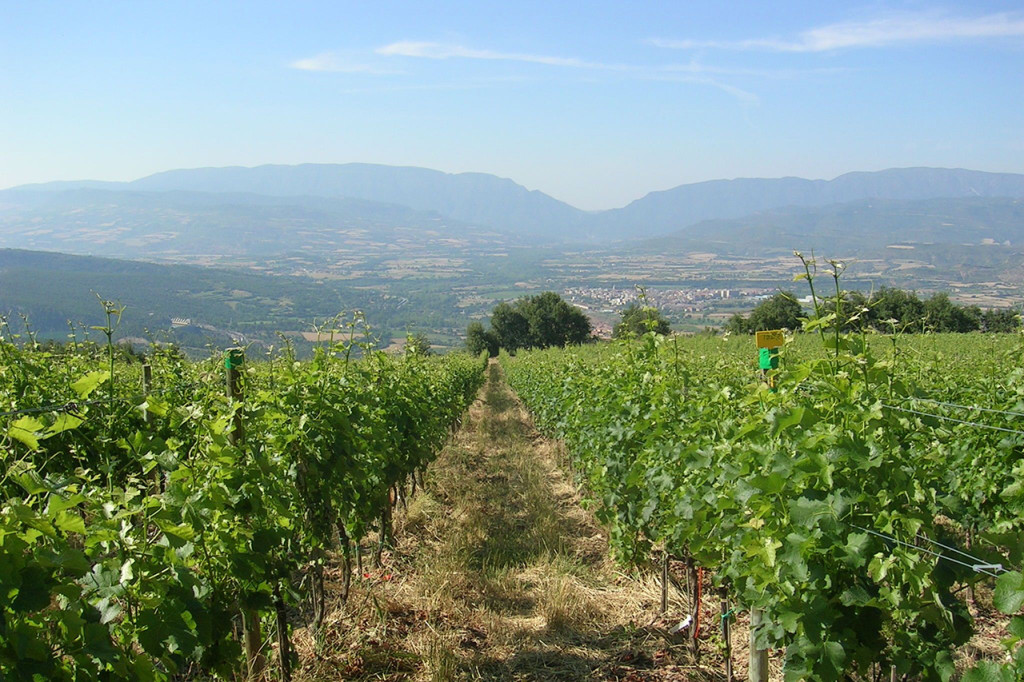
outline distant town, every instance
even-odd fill
[[[776,289],[768,288],[719,289],[707,288],[664,289],[646,289],[646,297],[649,304],[668,312],[680,312],[697,313],[705,311],[711,302],[721,302],[727,300],[741,302],[748,300],[755,301],[775,293]],[[613,286],[609,288],[601,287],[574,287],[565,289],[564,296],[568,300],[584,310],[606,313],[616,312],[638,300],[639,292],[636,288],[618,288]]]

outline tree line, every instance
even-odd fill
[[[501,348],[513,354],[518,350],[556,346],[576,345],[596,340],[589,318],[578,308],[566,302],[556,292],[545,292],[539,295],[523,297],[511,303],[501,302],[492,311],[489,329],[478,321],[471,322],[467,329],[467,348],[473,355],[487,350],[491,356],[496,356]],[[670,332],[669,322],[657,308],[646,304],[646,297],[639,302],[631,304],[622,311],[620,321],[613,327],[613,337],[639,336],[649,331],[664,335]]]
[[[914,333],[927,332],[1013,332],[1021,329],[1021,311],[1014,308],[985,310],[975,305],[964,306],[954,303],[944,291],[922,299],[914,292],[892,287],[883,287],[868,296],[858,291],[843,291],[837,306],[835,298],[823,300],[823,314],[835,314],[835,320],[845,332],[872,329],[887,332],[897,331]],[[760,330],[785,328],[799,329],[805,313],[802,306],[791,292],[781,292],[759,303],[748,317],[736,312],[727,322],[725,330],[734,333],[752,333]]]
[[[822,315],[836,314],[833,323],[838,323],[845,332],[872,329],[885,332],[1013,332],[1021,329],[1021,312],[1015,308],[982,310],[979,306],[965,306],[954,303],[946,293],[937,293],[923,300],[914,292],[891,287],[883,287],[868,296],[858,291],[843,291],[837,307],[835,297],[820,301]],[[592,325],[584,312],[565,301],[557,293],[549,292],[500,303],[492,310],[489,329],[480,320],[468,324],[466,346],[474,355],[484,351],[495,357],[501,348],[514,354],[517,350],[583,344],[594,340]],[[736,312],[726,323],[725,331],[738,334],[770,329],[799,329],[807,312],[791,291],[776,294],[758,304],[748,316]],[[646,298],[624,309],[613,331],[613,337],[638,336],[650,331],[662,335],[670,333],[670,323],[657,308],[646,304]]]
[[[523,297],[511,303],[505,302],[499,303],[492,311],[489,330],[479,321],[470,322],[467,331],[467,347],[474,355],[487,350],[491,356],[496,356],[501,348],[513,353],[521,349],[541,348],[579,344],[592,340],[592,329],[589,319],[581,310],[564,301],[559,295],[553,292],[545,292],[538,295]]]

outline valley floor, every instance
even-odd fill
[[[330,609],[319,646],[306,629],[294,634],[303,668],[296,677],[303,680],[713,680],[724,679],[718,598],[704,599],[701,659],[694,659],[685,643],[672,644],[666,630],[681,620],[685,605],[675,589],[666,618],[660,614],[661,589],[657,571],[627,576],[609,557],[606,537],[590,513],[582,509],[580,494],[560,465],[563,454],[557,444],[540,436],[492,363],[489,379],[459,432],[427,474],[426,487],[409,499],[407,511],[397,513],[395,551],[385,552],[380,567],[368,556],[345,604],[341,599],[343,572],[336,567],[329,575]],[[744,675],[746,628],[734,621],[735,673]]]

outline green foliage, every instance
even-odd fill
[[[481,327],[477,328],[472,322],[466,336],[473,332],[473,350],[493,349],[495,345],[510,352],[515,352],[519,349],[557,347],[586,343],[591,337],[591,326],[589,320],[582,311],[564,301],[555,292],[545,292],[538,295],[520,298],[514,303],[502,302],[493,309],[491,317],[491,338]]]
[[[1020,330],[1021,326],[1021,314],[1019,310],[1015,309],[993,309],[982,312],[981,325],[983,331],[998,333],[1011,333]]]
[[[499,303],[493,310],[491,316],[491,329],[497,341],[499,347],[513,352],[521,348],[529,348],[532,344],[532,335],[529,321],[522,309],[524,299],[520,299],[515,305],[505,302]]]
[[[915,293],[906,291],[891,287],[883,287],[872,295],[870,303],[872,312],[871,318],[876,328],[890,330],[894,328],[902,331],[917,332],[923,330],[923,321],[925,310],[924,304]]]
[[[750,326],[748,318],[741,313],[738,312],[731,315],[724,328],[726,332],[733,334],[748,334],[753,333]]]
[[[993,600],[994,604],[1002,613],[1012,616],[1008,629],[1010,635],[1003,643],[1010,651],[1009,661],[1003,664],[985,661],[980,663],[966,673],[962,679],[966,682],[988,682],[992,680],[999,682],[1016,682],[1024,678],[1024,617],[1021,612],[1024,601],[1024,577],[1017,570],[1003,573],[997,580]]]
[[[930,331],[953,332],[961,333],[979,330],[980,326],[982,313],[978,306],[958,306],[952,303],[945,292],[938,292],[924,302],[923,321],[924,328]]]
[[[858,291],[841,291],[838,297],[830,297],[822,303],[822,310],[825,315],[832,315],[836,316],[829,326],[833,328],[838,324],[839,328],[844,332],[862,331],[869,322],[870,309],[868,298],[862,293]]]
[[[613,338],[620,338],[626,335],[640,336],[650,331],[664,336],[670,332],[670,326],[668,321],[657,308],[645,304],[632,303],[622,312],[621,321],[614,326],[613,333]]]
[[[877,329],[882,331],[937,332],[951,332],[962,333],[980,330],[994,332],[1010,332],[1017,330],[1019,317],[1015,310],[991,310],[983,312],[978,306],[959,306],[951,301],[947,293],[940,292],[923,301],[913,293],[889,287],[884,287],[873,294],[868,304],[869,311],[866,320]]]
[[[473,355],[479,355],[486,351],[489,357],[495,357],[499,354],[500,345],[497,337],[493,330],[486,330],[480,321],[473,321],[468,325],[467,332],[466,346],[469,352]]]
[[[822,318],[829,317],[825,326],[847,332],[870,328],[883,332],[916,332],[964,333],[973,331],[1012,332],[1020,329],[1021,319],[1019,311],[1012,309],[982,311],[978,306],[960,306],[951,301],[946,292],[939,292],[924,300],[920,299],[916,293],[892,287],[882,287],[869,298],[859,291],[843,291],[820,302]],[[790,292],[776,295],[758,305],[748,318],[736,312],[725,325],[725,330],[736,334],[751,333],[761,330],[782,328],[800,329],[799,319],[804,313]]]
[[[986,561],[1020,564],[1024,436],[939,419],[944,416],[1013,428],[999,412],[960,412],[918,399],[1024,411],[1024,369],[1006,370],[1022,350],[1021,343],[1003,338],[981,343],[961,337],[925,336],[908,356],[898,338],[843,333],[840,327],[855,327],[863,308],[846,309],[839,285],[840,264],[833,264],[838,301],[814,300],[816,312],[802,326],[807,333],[782,348],[780,368],[769,373],[777,388],[772,390],[756,369],[754,347],[748,338],[667,340],[657,336],[594,347],[537,351],[500,356],[509,380],[544,431],[564,441],[617,554],[626,561],[643,561],[656,543],[713,570],[715,580],[743,608],[760,608],[769,620],[758,636],[761,647],[786,650],[785,679],[841,680],[869,676],[873,665],[911,679],[946,680],[955,672],[951,651],[967,641],[973,630],[962,587],[984,578],[970,569],[915,548],[927,537],[954,547],[980,527],[1001,550],[971,549]],[[1018,583],[1003,577],[996,596],[1003,608],[1019,608]],[[993,679],[1020,679],[1018,668]],[[906,405],[925,417],[890,408]],[[813,283],[812,262],[803,276]]]
[[[529,324],[529,347],[544,348],[555,346],[577,345],[586,342],[590,337],[592,329],[589,320],[581,310],[564,301],[558,294],[549,291],[520,300],[517,305]]]
[[[317,349],[311,361],[299,363],[289,354],[239,367],[243,400],[225,398],[223,358],[193,363],[159,346],[151,349],[153,392],[140,396],[140,365],[116,362],[111,373],[107,353],[88,344],[56,354],[13,344],[0,337],[0,411],[62,405],[66,407],[10,417],[0,437],[8,474],[0,481],[0,595],[0,678],[63,680],[230,678],[244,667],[236,632],[240,611],[253,609],[271,621],[277,594],[292,608],[300,607],[328,550],[349,551],[381,516],[391,489],[430,463],[482,383],[484,360],[459,353],[433,358],[418,352],[396,357],[343,343]],[[235,419],[239,418],[245,434],[236,438]]]
[[[804,316],[804,311],[791,292],[780,292],[758,304],[747,319],[737,313],[727,323],[726,330],[735,333],[751,333],[763,330],[786,329],[792,330],[800,328],[800,318]]]
[[[433,354],[430,341],[425,333],[420,332],[409,334],[406,339],[405,352],[409,354],[423,357],[428,356]]]

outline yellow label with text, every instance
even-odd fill
[[[760,331],[756,332],[755,337],[757,348],[776,348],[782,346],[785,340],[784,332],[781,330],[773,330],[769,331]]]

